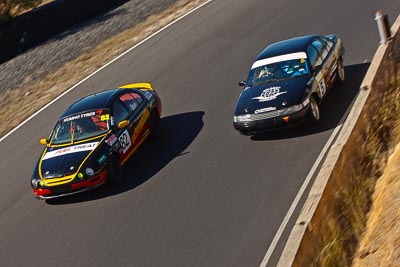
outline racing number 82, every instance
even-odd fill
[[[118,139],[120,144],[123,151],[123,153],[125,153],[131,145],[131,141],[129,137],[128,131],[126,129]]]

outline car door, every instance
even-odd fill
[[[118,139],[119,145],[119,150],[118,152],[121,163],[125,161],[128,156],[132,146],[133,125],[130,122],[126,127],[120,128],[118,127],[119,123],[125,120],[129,120],[130,113],[128,109],[122,102],[119,98],[113,104],[112,110],[113,120],[114,125],[116,125],[115,129],[115,133]]]
[[[326,38],[322,37],[321,36],[318,40],[321,42],[323,51],[322,54],[324,55],[323,58],[323,63],[325,71],[326,71],[325,76],[326,85],[328,89],[330,89],[334,83],[334,76],[337,66],[337,59],[333,50],[334,46],[334,43]]]
[[[124,120],[128,120],[129,122],[128,126],[121,132],[118,138],[120,142],[121,147],[120,158],[122,164],[126,161],[141,143],[147,135],[145,127],[147,121],[150,113],[141,94],[134,92],[126,92],[120,96],[114,105],[115,107],[115,112],[120,115],[116,115],[114,119],[117,126],[119,122]]]
[[[319,99],[323,99],[331,83],[329,72],[327,66],[327,61],[329,53],[328,47],[318,38],[315,38],[312,42],[308,47],[307,52],[309,58],[310,64],[313,69],[314,75],[314,82],[312,90],[317,92]]]

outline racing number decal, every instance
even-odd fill
[[[101,121],[105,121],[110,120],[110,115],[108,114],[104,114],[106,115],[101,115],[101,119],[100,117]]]
[[[326,78],[322,77],[318,84],[318,96],[321,98],[325,95],[326,91],[326,84],[325,79]]]
[[[131,144],[131,139],[127,130],[126,129],[118,139],[122,150],[122,153],[126,153],[126,151],[130,148]]]

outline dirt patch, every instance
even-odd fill
[[[389,159],[387,167],[382,177],[378,180],[372,200],[373,204],[367,224],[367,229],[361,242],[353,264],[354,267],[369,266],[399,266],[400,250],[400,182],[399,178],[400,168],[400,143],[393,154]]]
[[[77,58],[67,63],[62,67],[45,77],[39,81],[31,83],[29,81],[25,82],[23,87],[12,88],[0,93],[0,106],[2,111],[0,114],[0,119],[3,123],[0,126],[0,136],[2,136],[49,102],[88,75],[137,43],[179,17],[203,3],[207,0],[181,0],[176,2],[173,6],[155,15],[151,16],[143,22],[134,27],[114,36],[108,39],[89,52],[81,55]]]

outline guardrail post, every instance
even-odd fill
[[[387,14],[383,14],[383,10],[377,10],[375,15],[375,19],[377,23],[379,33],[380,37],[380,44],[386,44],[390,39],[391,35],[390,31],[390,27],[388,18]]]

